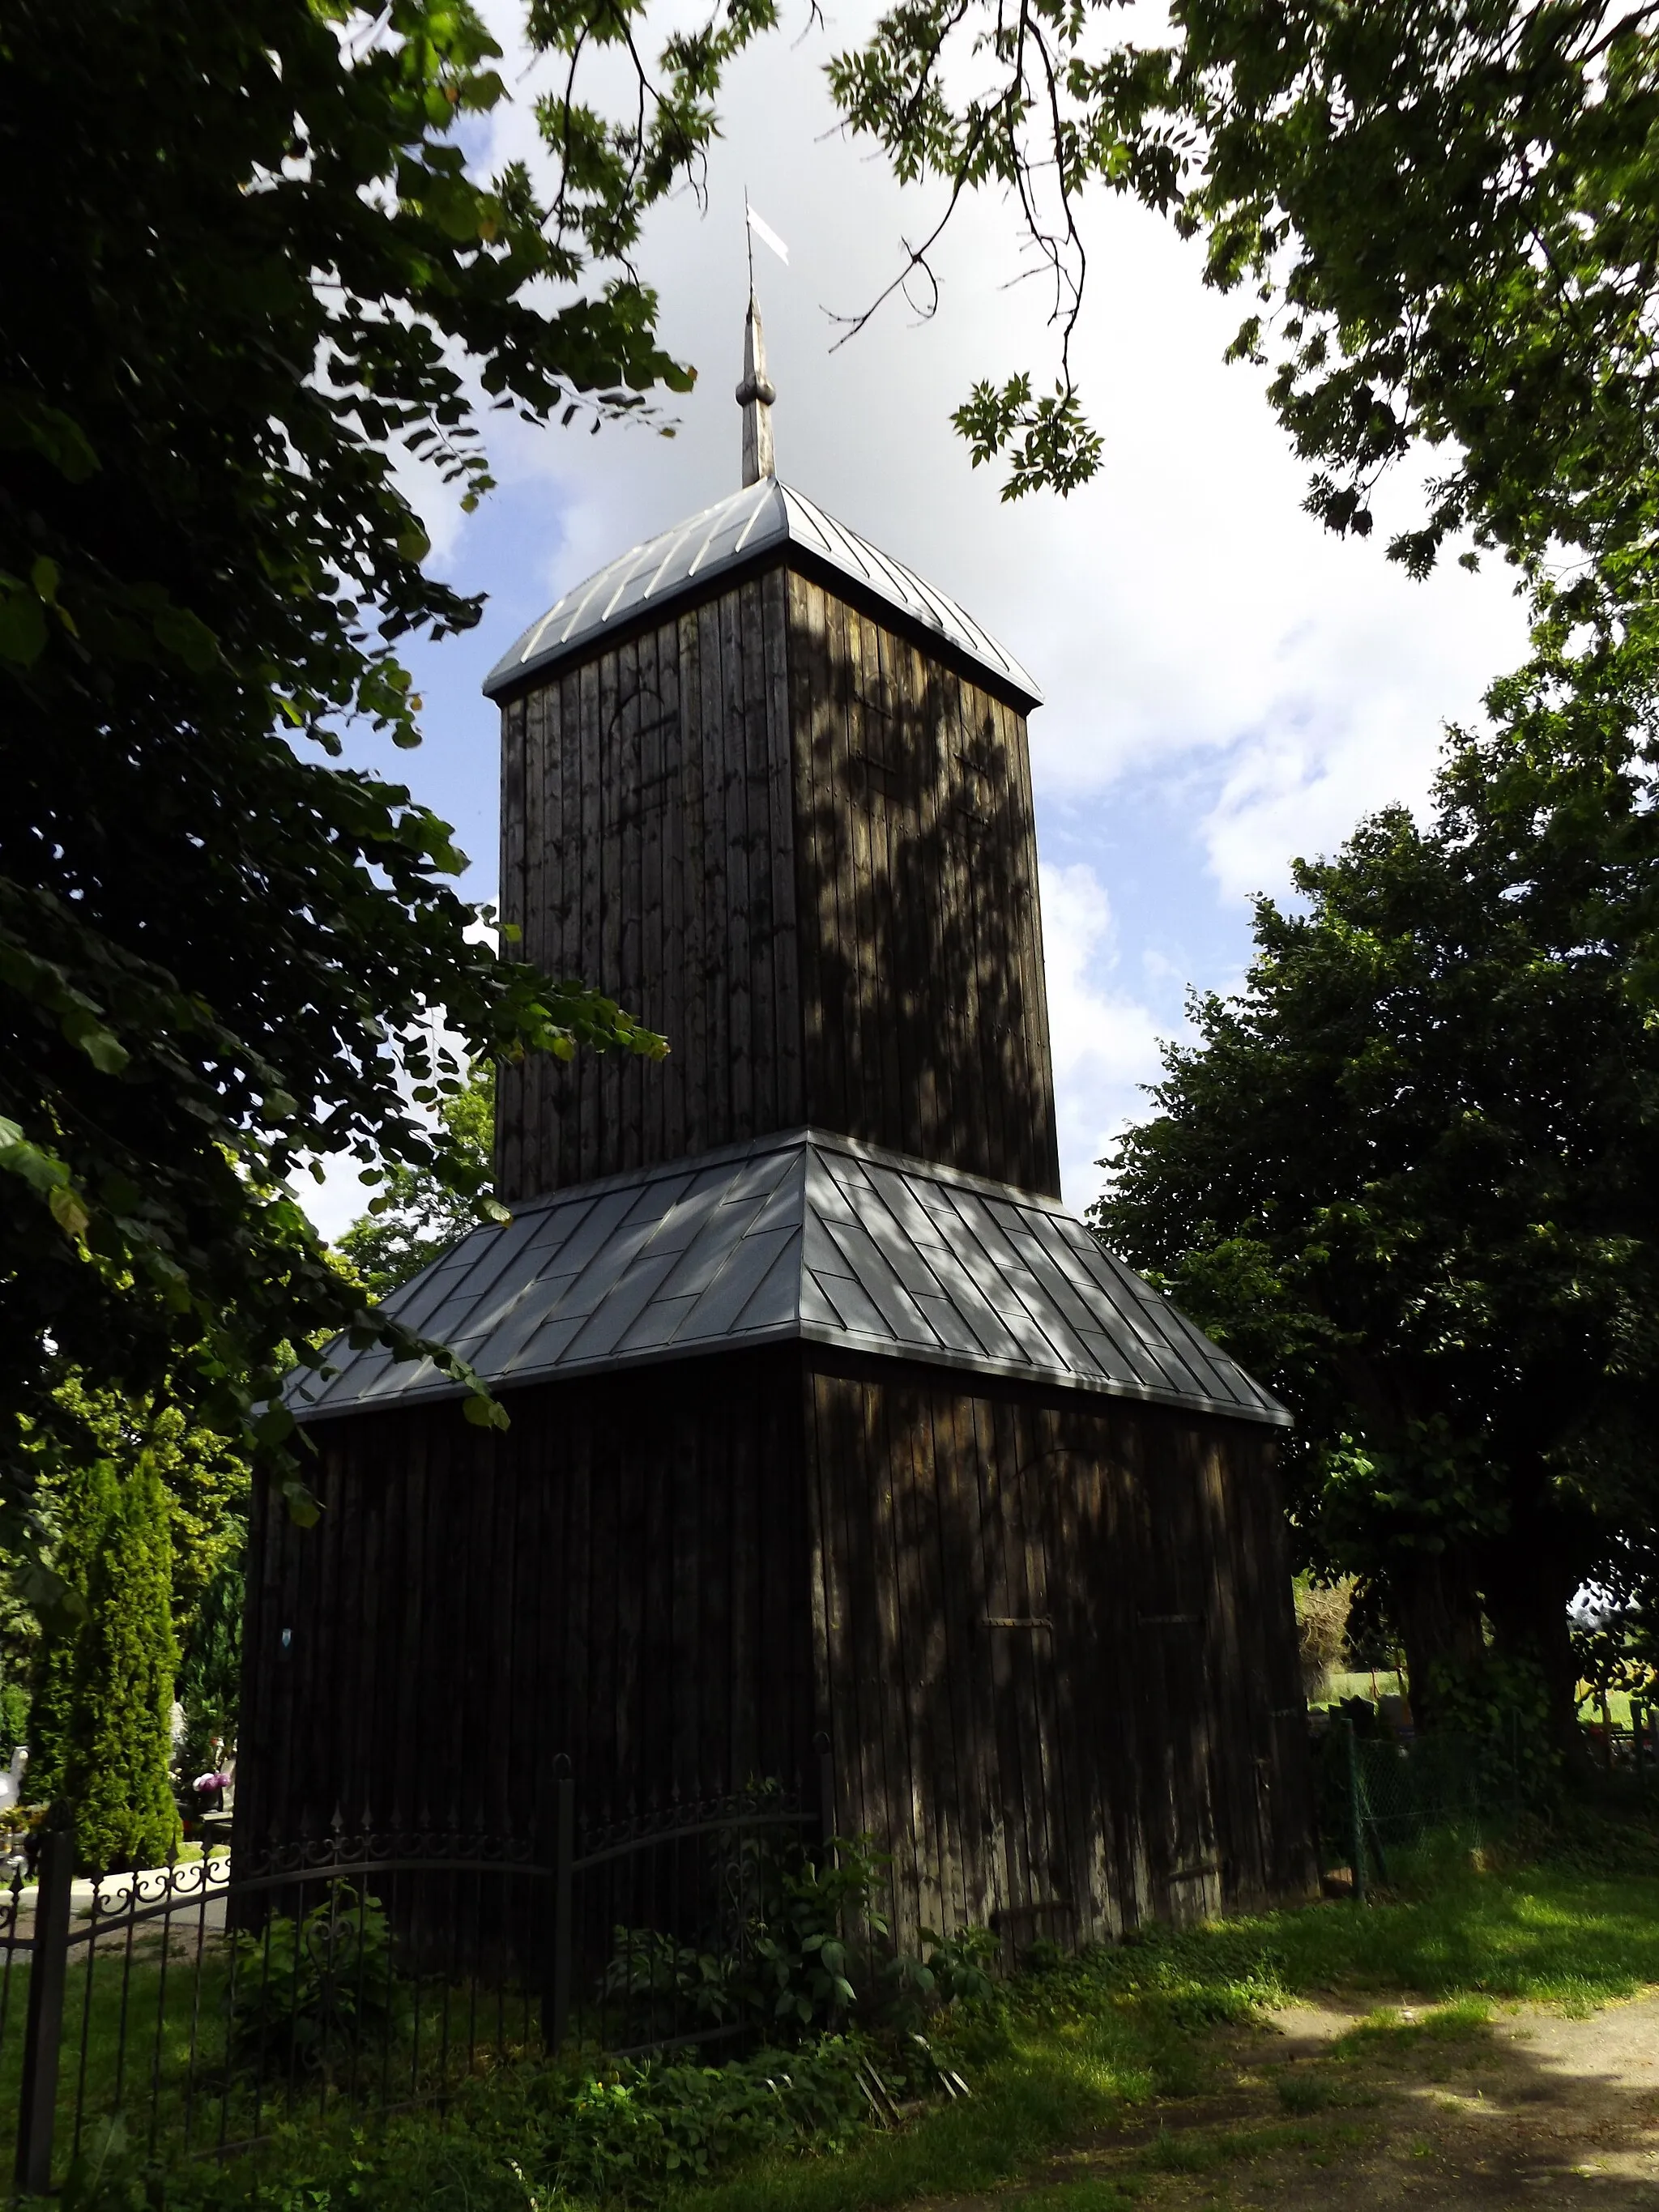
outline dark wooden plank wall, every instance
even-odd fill
[[[349,1826],[456,1826],[544,1838],[551,1759],[570,1754],[585,1815],[597,1820],[774,1774],[817,1785],[799,1354],[791,1348],[514,1395],[510,1430],[490,1433],[465,1424],[454,1404],[345,1418],[319,1428],[320,1522],[302,1532],[260,1491],[252,1528],[236,1833],[247,1843],[325,1832],[337,1805]]]
[[[337,1807],[348,1825],[462,1826],[545,1838],[552,1759],[568,1752],[592,1820],[775,1774],[813,1784],[816,1731],[830,1733],[842,1832],[870,1832],[893,1856],[895,1932],[993,1923],[1015,1951],[1041,1935],[1067,1944],[1310,1891],[1310,1796],[1292,1607],[1269,1439],[1247,1425],[787,1348],[514,1393],[507,1432],[471,1428],[452,1403],[322,1425],[319,1527],[295,1530],[261,1491],[252,1528],[236,1835],[243,1844],[325,1832]]]
[[[586,1055],[503,1071],[498,1127],[498,1187],[508,1200],[808,1121],[1023,1187],[1058,1195],[1058,1168],[1026,732],[1016,711],[816,584],[779,569],[748,581],[513,701],[504,710],[501,907],[531,957],[553,971],[592,980],[672,1040],[666,1064]]]
[[[1305,1739],[1290,1586],[1269,1446],[1245,1425],[994,1386],[969,1392],[946,1379],[842,1364],[807,1374],[814,1630],[846,1831],[870,1831],[895,1853],[893,1910],[899,1931],[991,1923],[1018,1948],[1039,1936],[1069,1943],[1116,1936],[1152,1916],[1182,1919],[1272,1897],[1306,1895],[1313,1881]]]
[[[672,1041],[666,1063],[583,1054],[568,1064],[542,1059],[501,1071],[497,1129],[497,1187],[508,1200],[800,1124],[804,1120],[795,927],[784,575],[776,571],[750,580],[509,702],[503,711],[501,914],[522,929],[525,954],[556,975],[593,981]]]
[[[1003,702],[809,579],[789,575],[789,645],[807,1112],[814,1124],[1054,1196],[1060,1185],[1025,720]]]

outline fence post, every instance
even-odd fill
[[[1347,1759],[1348,1802],[1353,1901],[1360,1905],[1365,1901],[1366,1893],[1362,1802],[1356,1731],[1351,1717],[1344,1722]]]
[[[17,2191],[25,2196],[45,2196],[50,2192],[67,1965],[67,1948],[74,1863],[73,1838],[66,1831],[51,1827],[43,1833],[37,1889],[19,2100],[15,2172]]]
[[[562,2047],[568,2028],[572,1961],[574,1816],[574,1785],[568,1759],[562,1755],[556,1764],[556,1820],[554,1877],[554,1928],[549,2010],[544,2033],[550,2052],[556,2053]]]

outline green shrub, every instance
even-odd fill
[[[171,1713],[178,1660],[172,1617],[172,1556],[167,1502],[149,1453],[120,1486],[88,1576],[86,1620],[75,1650],[72,1720],[64,1788],[70,1804],[78,1862],[91,1871],[163,1863],[179,1839],[179,1823],[171,1786]]]
[[[884,1950],[888,1924],[872,1901],[884,1861],[866,1838],[839,1839],[818,1853],[798,1842],[750,1834],[735,1838],[716,1870],[719,1916],[701,1942],[684,1942],[659,1931],[617,1926],[600,1987],[602,1999],[623,2002],[618,2041],[642,2042],[690,2021],[708,2027],[747,2021],[759,2033],[793,2040],[838,2030],[860,1996],[893,1984],[893,1962]]]
[[[737,1962],[731,1957],[682,1942],[663,1931],[617,1926],[613,1931],[613,1950],[599,1980],[599,1994],[606,2007],[606,2019],[625,2021],[625,2033],[616,2039],[640,2043],[693,2027],[711,2028],[729,2024],[739,2011],[743,1997],[737,1984]]]
[[[766,2051],[718,2069],[626,2061],[586,2077],[548,2135],[543,2177],[557,2190],[588,2197],[650,2198],[667,2186],[708,2175],[739,2158],[780,2143],[836,2146],[860,2126],[865,2110],[855,2073],[860,2048],[847,2038],[834,2037],[786,2052]]]
[[[837,1839],[823,1852],[750,1833],[727,1850],[716,1886],[722,1901],[717,1923],[698,1943],[650,1929],[617,1927],[599,1990],[617,2041],[634,2044],[686,2028],[750,2023],[758,2034],[790,2042],[841,2030],[855,2005],[866,2024],[913,2029],[938,2005],[989,1996],[996,1939],[986,1929],[969,1929],[947,1938],[924,1929],[922,1957],[895,1953],[888,1943],[889,1924],[873,1902],[884,1860],[866,1838]]]
[[[63,1599],[52,1611],[37,1673],[27,1727],[30,1759],[27,1778],[31,1802],[46,1803],[63,1795],[74,1749],[77,1716],[77,1669],[88,1612],[88,1590],[94,1563],[118,1504],[119,1486],[112,1463],[99,1457],[69,1471],[58,1510],[58,1533],[52,1564],[63,1585]]]
[[[408,2034],[413,2016],[410,1992],[396,1970],[391,1935],[380,1906],[337,1882],[326,1899],[301,1918],[276,1917],[264,1930],[236,1937],[231,1993],[230,2052],[233,2066],[327,2076],[359,2060],[365,2051],[378,2053]]]

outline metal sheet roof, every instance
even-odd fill
[[[1175,1308],[1102,1249],[1084,1225],[1053,1200],[809,1129],[569,1189],[520,1208],[509,1226],[479,1228],[386,1303],[407,1325],[449,1345],[500,1389],[791,1339],[1286,1425],[1290,1415]],[[332,1348],[328,1367],[290,1377],[287,1401],[303,1419],[453,1395],[457,1388],[429,1362],[396,1362],[380,1347],[356,1352]]]
[[[494,666],[483,688],[492,697],[513,684],[589,647],[607,632],[617,631],[706,586],[722,573],[751,562],[773,547],[794,547],[836,569],[880,599],[909,623],[940,638],[1034,706],[1042,696],[1026,671],[957,603],[828,515],[804,495],[775,479],[767,477],[623,555],[563,596]]]

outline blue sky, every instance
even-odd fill
[[[1090,289],[1073,360],[1107,448],[1103,473],[1073,498],[1001,504],[992,471],[974,471],[947,418],[975,380],[1027,366],[1051,383],[1056,362],[1035,289],[1018,283],[1019,237],[1006,207],[970,206],[939,256],[939,312],[922,322],[900,300],[838,350],[833,313],[865,306],[895,270],[900,238],[931,227],[932,195],[896,188],[881,164],[836,133],[821,71],[864,20],[848,11],[814,30],[802,20],[744,58],[723,101],[724,133],[709,161],[706,214],[685,194],[653,219],[640,264],[662,295],[665,341],[702,372],[670,441],[640,425],[536,432],[507,418],[493,453],[501,489],[470,518],[428,477],[410,477],[444,573],[490,600],[477,632],[415,653],[428,738],[417,754],[354,747],[453,821],[473,863],[465,890],[485,901],[495,885],[496,718],[477,686],[514,635],[581,576],[738,485],[744,190],[792,250],[787,270],[757,248],[781,475],[958,599],[1034,672],[1048,699],[1030,724],[1066,1194],[1081,1206],[1099,1185],[1093,1163],[1158,1073],[1158,1039],[1180,1029],[1186,988],[1228,988],[1249,959],[1249,895],[1284,890],[1291,856],[1330,849],[1369,808],[1426,794],[1444,721],[1472,718],[1489,680],[1521,656],[1524,624],[1504,575],[1452,568],[1415,586],[1384,561],[1380,544],[1332,541],[1302,510],[1303,477],[1265,405],[1261,374],[1221,362],[1241,308],[1205,290],[1196,254],[1158,220],[1114,198],[1089,209]],[[510,154],[540,160],[528,111],[538,81],[515,52],[507,73],[520,97],[477,149],[482,167]],[[313,1209],[329,1233],[356,1209],[350,1180],[331,1174]],[[1410,513],[1413,486],[1398,484],[1384,512]],[[490,10],[509,45],[514,12]]]

